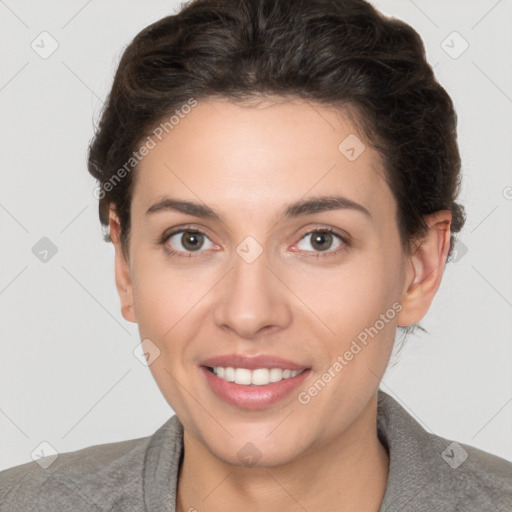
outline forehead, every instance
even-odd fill
[[[394,215],[394,200],[384,177],[384,170],[380,155],[368,144],[347,113],[339,109],[301,100],[270,99],[242,104],[220,99],[201,101],[168,130],[142,160],[137,170],[133,198],[133,211],[145,210],[165,195],[207,204],[221,214],[233,209],[257,216],[269,215],[292,201],[313,196],[338,194],[363,205],[377,216]]]

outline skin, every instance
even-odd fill
[[[141,339],[150,338],[161,352],[149,367],[161,391],[183,424],[185,453],[178,484],[178,511],[257,510],[378,511],[386,489],[389,455],[376,436],[377,391],[391,354],[397,326],[413,325],[424,317],[439,287],[449,247],[451,212],[442,210],[426,217],[429,233],[407,254],[400,241],[396,217],[397,204],[384,178],[383,162],[369,144],[356,161],[349,161],[337,148],[350,133],[365,140],[344,111],[295,99],[268,98],[257,104],[236,104],[220,99],[202,101],[144,158],[138,169],[133,193],[128,257],[123,254],[120,242],[120,225],[113,207],[110,214],[110,232],[115,248],[115,275],[124,319],[138,323]],[[312,368],[299,390],[274,405],[255,412],[228,404],[212,392],[197,367],[207,357],[233,353],[278,355]],[[402,309],[307,405],[298,402],[297,393],[308,389],[349,347],[358,334],[374,324],[396,302]],[[283,220],[283,207],[296,200],[339,193],[367,208],[372,219],[354,210],[340,209]],[[169,210],[146,216],[146,210],[165,195],[208,205],[221,215],[222,223]],[[207,235],[198,253],[183,245],[182,232],[166,245],[190,257],[168,254],[158,240],[167,229],[184,227],[202,230]],[[351,237],[348,246],[334,236],[321,252],[308,231],[329,227]],[[235,250],[247,236],[253,236],[264,252],[249,264]],[[243,464],[236,453],[249,441],[258,449],[259,458],[251,468]]]

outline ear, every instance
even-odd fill
[[[427,234],[418,244],[412,255],[408,257],[409,265],[401,301],[402,309],[398,316],[398,326],[409,326],[420,321],[427,313],[440,285],[446,261],[450,247],[450,227],[452,216],[450,210],[441,210],[423,217],[429,226]]]
[[[126,259],[122,249],[121,238],[121,227],[119,219],[114,208],[112,206],[109,211],[109,224],[110,236],[114,246],[115,252],[115,275],[116,287],[120,298],[121,306],[121,312],[124,318],[128,321],[136,323],[136,319],[133,304],[133,291],[129,263]]]

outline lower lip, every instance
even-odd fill
[[[294,377],[287,378],[280,381],[263,385],[240,385],[233,382],[228,382],[220,378],[203,366],[200,369],[205,377],[208,384],[215,394],[228,403],[244,409],[255,410],[270,406],[277,403],[286,397],[301,384],[310,372],[309,368]]]

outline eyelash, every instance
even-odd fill
[[[173,250],[167,245],[167,241],[173,236],[179,233],[201,234],[208,238],[210,238],[203,231],[193,228],[182,227],[182,228],[174,230],[169,233],[165,233],[158,239],[157,243],[163,246],[168,255],[189,258],[203,257],[204,256],[194,255],[194,252],[186,252]],[[316,228],[307,232],[301,237],[299,241],[309,235],[317,233],[326,233],[331,234],[338,238],[343,243],[340,247],[333,251],[305,251],[308,252],[314,252],[307,257],[321,258],[326,257],[336,256],[347,249],[350,245],[349,240],[331,228]],[[198,254],[204,253],[204,251],[198,250]]]

